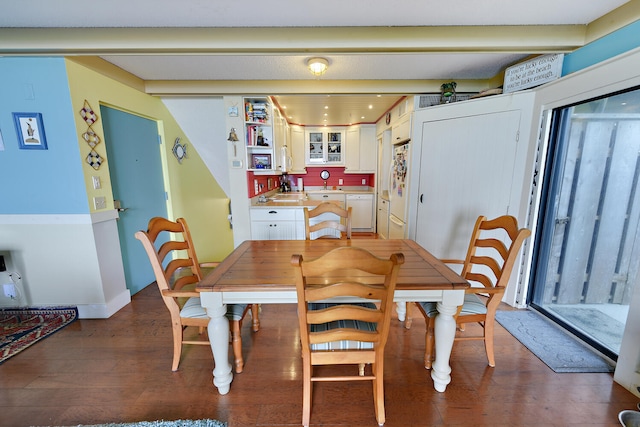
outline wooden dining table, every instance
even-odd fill
[[[228,394],[233,377],[232,368],[228,358],[229,344],[229,325],[226,315],[226,304],[264,304],[297,303],[294,273],[290,260],[293,254],[302,254],[305,259],[315,258],[337,247],[350,246],[365,248],[379,257],[387,258],[393,253],[400,252],[404,254],[405,262],[400,268],[393,300],[400,304],[413,301],[430,301],[437,302],[438,315],[435,324],[436,353],[431,373],[435,389],[443,393],[451,380],[449,360],[456,330],[455,314],[458,306],[463,303],[465,290],[470,284],[413,240],[354,239],[349,240],[325,239],[321,240],[251,240],[242,243],[199,283],[197,289],[200,293],[202,305],[210,318],[208,332],[214,359],[213,382],[220,394]]]

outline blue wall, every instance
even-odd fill
[[[82,170],[78,140],[72,108],[64,58],[8,58],[0,58],[0,129],[5,149],[0,152],[0,214],[66,214],[89,213],[89,208]],[[18,136],[13,119],[12,112],[42,113],[48,150],[27,150],[19,148]]]
[[[564,56],[562,76],[570,74],[613,57],[617,55],[631,50],[640,46],[640,21],[636,21],[579,49]]]

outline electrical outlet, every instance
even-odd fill
[[[12,283],[8,283],[3,285],[4,293],[5,297],[13,299],[17,298],[16,297],[16,292],[15,285]]]
[[[103,196],[93,197],[94,205],[95,210],[106,209],[106,198]]]
[[[362,185],[366,185],[366,177],[365,179],[362,179],[361,183],[362,181]]]
[[[337,181],[340,181],[338,183],[339,185],[343,185],[343,179],[341,178]]]

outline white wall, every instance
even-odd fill
[[[226,154],[219,151],[220,143],[213,143],[213,138],[225,134],[224,103],[222,97],[163,97],[162,100],[178,123],[189,140],[197,149],[198,154],[202,159],[224,192],[229,196],[231,192],[229,177],[229,169]]]
[[[108,218],[101,215],[0,215],[1,250],[11,252],[12,269],[21,275],[20,285],[23,296],[16,306],[43,306],[72,305],[78,307],[80,318],[107,318],[130,302],[130,292],[126,289],[115,218]]]

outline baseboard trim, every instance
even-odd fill
[[[82,304],[78,305],[78,319],[105,319],[110,317],[122,308],[129,304],[131,301],[131,296],[130,291],[127,289],[105,304]]]

